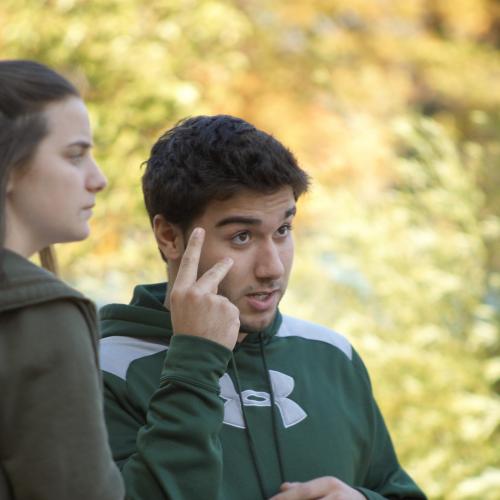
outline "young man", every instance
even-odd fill
[[[108,305],[102,311],[101,362],[104,372],[107,420],[114,457],[121,468],[130,499],[237,500],[373,499],[425,499],[424,495],[399,465],[385,424],[373,397],[368,374],[359,356],[345,338],[327,328],[279,314],[278,305],[286,289],[293,258],[291,228],[298,198],[308,189],[308,178],[289,151],[275,139],[242,120],[228,116],[200,117],[185,120],[162,136],[153,147],[143,179],[144,197],[160,252],[168,267],[169,283],[137,286],[130,305]]]

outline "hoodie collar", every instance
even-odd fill
[[[111,304],[103,307],[100,311],[103,337],[118,335],[138,337],[162,338],[173,335],[170,312],[164,306],[164,302],[168,284],[163,282],[154,284],[138,285],[134,288],[133,296],[129,305]],[[262,332],[249,333],[244,340],[245,344],[259,343],[259,333],[260,333],[264,341],[274,336],[281,325],[282,317],[278,310],[274,319]]]

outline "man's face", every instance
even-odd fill
[[[293,259],[294,247],[291,232],[291,225],[295,212],[295,201],[291,187],[284,187],[271,194],[261,194],[255,191],[245,190],[225,201],[212,201],[207,207],[203,215],[193,221],[192,227],[202,227],[207,231],[200,261],[198,277],[224,257],[231,257],[235,263],[219,286],[218,293],[226,297],[239,308],[242,333],[260,331],[271,323],[275,315],[277,307],[286,289]]]

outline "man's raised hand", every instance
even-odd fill
[[[232,259],[225,258],[217,263],[197,279],[198,269],[205,233],[202,228],[195,228],[190,237],[186,248],[181,260],[180,266],[170,296],[170,307],[174,334],[183,334],[203,337],[218,343],[231,350],[233,349],[237,339],[240,325],[239,318],[239,309],[226,298],[217,294],[218,286],[233,265]]]

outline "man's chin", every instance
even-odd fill
[[[240,333],[251,334],[256,334],[264,330],[271,325],[274,319],[276,312],[269,318],[271,319],[261,320],[262,321],[247,322],[246,323],[244,319],[240,318]]]

